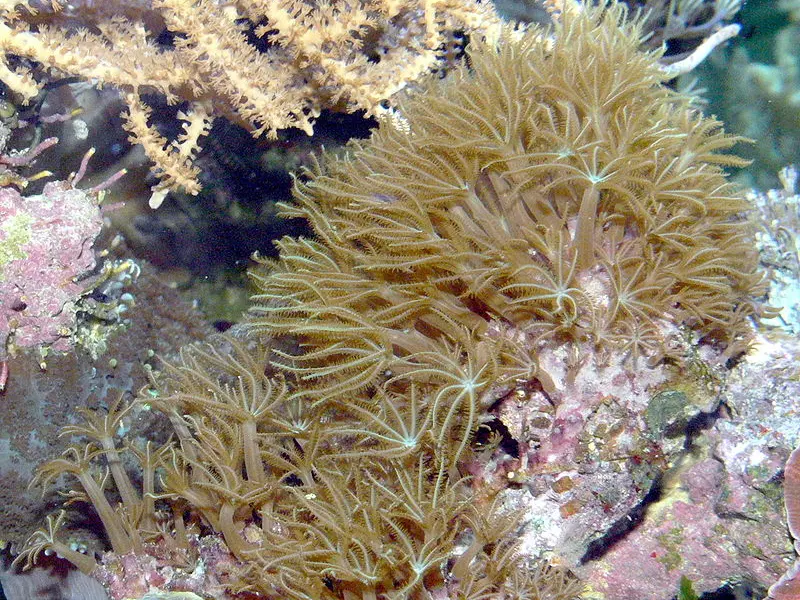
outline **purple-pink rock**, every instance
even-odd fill
[[[101,229],[103,221],[97,202],[91,195],[64,182],[47,183],[40,195],[24,197],[13,187],[0,188],[0,359],[7,344],[7,338],[16,347],[44,346],[57,350],[70,349],[69,336],[75,324],[74,303],[87,286],[77,280],[96,266],[92,245]]]
[[[785,467],[784,483],[785,491],[785,504],[788,528],[794,540],[796,550],[800,550],[800,448],[796,448],[790,456]],[[769,594],[769,600],[800,600],[800,558],[794,562],[780,580],[770,587]]]
[[[794,557],[787,531],[780,489],[784,461],[798,440],[797,399],[800,395],[800,383],[796,376],[800,344],[794,339],[777,336],[773,338],[759,335],[750,352],[724,376],[725,384],[718,397],[721,406],[692,434],[690,448],[670,456],[671,468],[664,472],[660,496],[647,506],[641,521],[607,547],[601,556],[576,567],[576,572],[588,583],[592,600],[668,600],[676,595],[683,577],[689,580],[696,594],[717,590],[729,583],[746,582],[763,591],[793,564]],[[791,594],[780,600],[800,600]]]

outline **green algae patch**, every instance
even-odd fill
[[[0,281],[4,281],[4,267],[13,261],[27,258],[27,253],[22,249],[31,241],[32,233],[33,217],[27,213],[17,213],[6,220],[0,227],[3,233],[0,243]]]
[[[654,395],[648,405],[645,415],[647,427],[652,437],[659,438],[663,436],[674,437],[683,433],[688,422],[688,410],[690,403],[688,396],[684,392],[673,390],[667,390]]]

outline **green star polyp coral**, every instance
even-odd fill
[[[249,328],[270,335],[300,335],[305,348],[299,357],[284,356],[284,366],[302,375],[309,384],[334,379],[358,386],[386,369],[395,370],[394,359],[430,349],[430,340],[458,338],[465,329],[474,340],[497,336],[493,329],[511,330],[530,356],[542,343],[588,343],[600,349],[657,358],[667,352],[666,333],[684,325],[719,343],[739,348],[750,332],[748,318],[759,312],[754,298],[764,291],[749,228],[741,214],[749,207],[738,190],[727,181],[723,168],[744,163],[726,152],[738,139],[723,132],[719,122],[702,116],[687,98],[664,87],[656,53],[642,53],[637,25],[623,22],[623,11],[618,7],[564,16],[551,36],[539,30],[519,36],[509,30],[497,47],[471,43],[470,63],[403,106],[401,127],[385,122],[367,142],[353,144],[345,158],[329,157],[298,184],[295,205],[283,206],[285,216],[308,219],[316,239],[281,239],[279,260],[253,276],[258,289]]]

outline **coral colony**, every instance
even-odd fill
[[[780,524],[781,498],[774,494],[778,461],[748,446],[741,429],[725,436],[707,422],[720,408],[727,365],[763,341],[754,326],[776,314],[763,303],[769,284],[761,271],[749,203],[723,170],[744,162],[728,152],[738,140],[698,111],[691,98],[668,88],[660,51],[641,50],[642,27],[619,3],[557,12],[552,29],[503,27],[468,44],[468,64],[455,65],[445,78],[429,79],[364,141],[350,143],[344,155],[326,154],[296,179],[293,202],[280,205],[283,216],[307,221],[312,235],[277,240],[277,259],[260,258],[251,276],[255,291],[246,321],[234,334],[183,349],[131,403],[123,398],[102,410],[81,409],[78,420],[62,430],[68,449],[38,467],[32,484],[47,491],[63,479],[71,486],[63,506],[18,551],[15,564],[29,569],[45,554],[56,554],[103,584],[112,600],[169,596],[223,599],[512,599],[548,600],[695,597],[741,575],[773,584],[790,563],[786,531],[758,529],[764,513]],[[172,52],[177,80],[159,92],[188,94],[195,117],[214,93],[227,98],[225,107],[261,130],[287,126],[283,121],[266,122],[245,92],[235,94],[216,76],[236,74],[231,47],[203,55],[203,40],[188,36]],[[366,63],[347,69],[302,38],[288,38],[289,24],[311,17],[275,11],[274,55],[248,56],[315,85],[369,70]],[[96,554],[72,536],[74,517],[89,505],[101,524],[109,548]],[[180,145],[207,133],[188,129],[183,141],[153,154],[164,186],[181,180],[165,166],[178,155],[188,169],[194,154]],[[0,29],[7,52],[55,62],[39,35],[20,29],[18,40]],[[132,414],[151,413],[171,435],[142,442],[128,431]],[[135,84],[108,70],[106,80],[128,91],[129,129],[141,142]],[[792,395],[788,386],[771,391],[778,420],[792,422]],[[797,597],[796,568],[771,589],[775,600]],[[363,108],[374,98],[355,98],[355,83],[326,99]],[[169,25],[187,2],[154,0]],[[440,23],[430,21],[422,57],[439,47]],[[787,493],[798,494],[797,452],[786,467]],[[641,507],[672,488],[681,493],[651,510],[649,522]],[[283,117],[304,121],[318,110],[301,103]],[[786,495],[792,535],[797,536],[798,500]],[[395,2],[374,19],[410,19]],[[458,13],[442,30],[468,26],[478,17]],[[717,505],[741,515],[735,524],[718,517]],[[197,72],[180,71],[181,61],[203,58]],[[792,362],[773,347],[766,347],[775,365]],[[201,20],[215,11],[203,1],[193,18]],[[749,383],[758,395],[767,385],[754,376]],[[297,66],[300,54],[324,67]],[[633,565],[648,577],[621,577]],[[740,415],[755,410],[742,394]],[[688,432],[709,429],[702,442]],[[214,72],[207,89],[197,79]],[[756,497],[762,512],[751,519]]]

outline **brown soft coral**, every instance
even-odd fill
[[[253,275],[258,290],[249,328],[271,336],[298,335],[304,344],[300,356],[282,355],[281,366],[299,374],[310,386],[325,387],[332,373],[352,387],[365,386],[386,370],[404,371],[411,356],[438,349],[442,338],[461,345],[463,336],[487,344],[498,337],[513,338],[532,356],[542,343],[589,343],[600,349],[660,358],[667,351],[664,333],[683,325],[736,351],[748,338],[763,288],[749,226],[741,215],[749,207],[740,192],[726,179],[723,167],[744,162],[726,152],[737,140],[722,131],[720,122],[700,116],[688,98],[663,87],[656,54],[639,51],[639,26],[624,22],[624,10],[617,6],[564,16],[551,38],[538,31],[515,40],[511,31],[497,48],[473,44],[470,63],[402,108],[403,118],[382,125],[369,141],[353,144],[346,158],[329,158],[296,186],[296,205],[282,207],[285,216],[306,218],[314,228],[316,240],[285,238],[278,243],[280,258]]]
[[[17,560],[30,567],[42,552],[55,552],[106,584],[113,599],[139,597],[154,585],[164,590],[198,592],[213,598],[282,598],[330,600],[449,597],[544,597],[573,600],[583,588],[569,573],[543,564],[528,567],[518,555],[517,513],[478,498],[459,468],[476,425],[477,393],[426,371],[406,376],[406,395],[383,390],[326,403],[302,403],[278,375],[267,375],[269,353],[228,340],[217,349],[209,346],[187,348],[160,380],[161,393],[148,394],[140,400],[170,418],[177,438],[156,451],[118,445],[115,431],[130,409],[115,404],[106,415],[83,411],[84,423],[64,428],[63,433],[84,440],[39,468],[35,482],[46,485],[65,472],[79,481],[67,504],[91,503],[102,521],[113,550],[98,560],[71,547],[64,539],[65,511],[48,518],[46,529],[31,536]],[[135,465],[142,471],[142,493],[133,490],[123,464]],[[458,544],[467,548],[458,556],[454,551]]]

